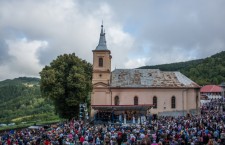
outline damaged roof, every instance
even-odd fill
[[[199,88],[200,86],[191,80],[181,73],[179,72],[160,71],[159,69],[115,69],[112,73],[111,83],[111,87],[142,87],[140,88],[147,87],[166,87],[170,88],[175,87],[175,88],[179,87],[186,88],[186,87],[193,88]]]

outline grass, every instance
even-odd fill
[[[15,122],[23,120],[23,119],[32,117],[32,115],[28,115],[30,116],[17,117],[19,118],[12,119],[12,122]]]
[[[25,124],[19,124],[12,126],[8,126],[0,127],[0,131],[10,130],[15,129],[26,128],[33,125],[43,125],[57,123],[63,121],[61,119],[57,119],[57,120],[41,121],[36,121],[38,122],[35,121],[29,122]]]

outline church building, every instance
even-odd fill
[[[111,60],[113,60],[111,53],[106,44],[105,33],[103,30],[103,25],[101,25],[101,29],[99,43],[96,48],[93,52],[93,76],[92,80],[93,90],[91,94],[91,116],[93,116],[100,111],[112,111],[116,113],[127,113],[127,117],[130,113],[133,116],[141,112],[145,114],[150,114],[162,116],[181,116],[189,114],[194,114],[199,113],[200,99],[200,95],[199,91],[201,87],[181,73],[177,71],[161,71],[158,69],[116,69],[111,72]]]

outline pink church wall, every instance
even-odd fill
[[[199,96],[198,91],[197,92],[193,89],[168,89],[164,88],[160,89],[140,89],[135,88],[131,89],[111,89],[111,91],[106,89],[95,89],[94,93],[92,93],[92,105],[115,105],[114,98],[115,96],[119,96],[119,101],[120,99],[119,105],[134,105],[134,97],[137,96],[138,98],[138,104],[153,104],[153,97],[156,96],[157,98],[157,108],[153,108],[149,111],[153,114],[158,114],[159,112],[178,111],[182,111],[184,110],[188,112],[192,109],[198,109],[199,105],[199,97],[198,97],[196,101],[196,96],[198,95]],[[172,109],[171,106],[171,99],[172,95],[176,97],[176,108]]]

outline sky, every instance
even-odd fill
[[[147,65],[153,65],[185,61],[209,57],[214,54],[225,50],[225,0],[138,0],[115,0],[111,1],[107,0],[50,0],[0,0],[0,80],[11,79],[17,77],[39,77],[39,72],[59,55],[64,54],[74,53],[79,57],[92,63],[93,56],[92,52],[98,44],[102,20],[105,29],[107,46],[111,51],[112,57],[112,70],[120,68],[135,68]]]

